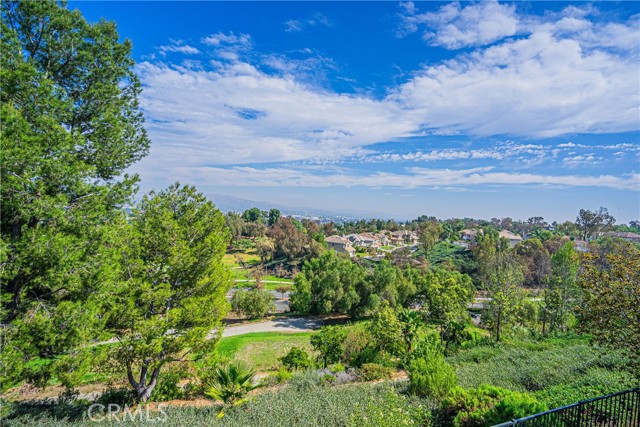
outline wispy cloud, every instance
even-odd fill
[[[330,28],[334,25],[332,21],[325,15],[321,13],[317,12],[308,17],[303,19],[293,19],[289,20],[284,23],[285,28],[285,32],[300,32],[309,27],[313,27],[322,26]]]
[[[168,52],[187,54],[192,55],[200,53],[200,50],[192,46],[188,45],[182,40],[170,40],[170,44],[161,46],[158,48],[160,52],[163,56]]]
[[[251,47],[251,39],[250,35],[246,34],[241,34],[237,35],[232,32],[227,33],[219,32],[203,38],[201,41],[206,45],[217,47],[220,46],[241,46],[247,48]]]
[[[356,173],[319,174],[310,172],[303,169],[281,168],[231,167],[227,168],[203,166],[198,168],[180,168],[179,172],[185,176],[191,176],[203,182],[212,182],[220,186],[293,187],[309,187],[313,188],[344,187],[391,188],[412,189],[416,188],[471,187],[486,185],[501,186],[511,186],[515,185],[530,186],[601,187],[619,190],[640,190],[640,174],[631,174],[623,176],[603,175],[592,176],[588,175],[550,175],[527,173],[494,172],[491,167],[452,170],[448,169],[409,168],[405,174],[398,173],[380,172],[364,175]]]

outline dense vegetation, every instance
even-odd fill
[[[548,224],[539,216],[526,221],[420,218],[406,223],[378,220],[323,224],[284,216],[276,209],[223,214],[194,187],[177,184],[134,200],[138,178],[123,172],[147,153],[149,144],[138,107],[139,83],[133,71],[130,41],[120,42],[113,23],[88,24],[79,14],[54,1],[2,2],[1,112],[3,149],[0,258],[3,392],[14,386],[42,388],[59,384],[63,389],[55,402],[15,402],[2,406],[3,423],[10,425],[86,425],[88,401],[78,398],[78,385],[106,381],[110,387],[95,401],[100,404],[137,405],[166,420],[165,425],[377,425],[477,426],[494,423],[639,384],[640,302],[640,248],[605,231],[639,231],[637,221],[620,227],[606,209],[580,211],[575,222]],[[334,316],[337,324],[304,334],[261,333],[221,339],[223,320],[230,308],[241,318],[262,318],[274,310],[271,292],[263,289],[267,277],[284,297],[291,283],[290,309],[299,315]],[[417,236],[386,247],[359,247],[355,257],[329,250],[324,238],[337,234],[368,231],[388,235],[401,229]],[[206,398],[213,407],[158,410],[147,402]],[[226,297],[235,277],[253,289],[236,291],[229,304]],[[468,306],[479,302],[479,321],[473,323]],[[504,230],[520,233],[526,240],[505,238]],[[586,254],[577,250],[580,239],[589,240]],[[128,420],[134,425],[145,425],[140,417]],[[252,391],[263,386],[277,388],[266,392]]]

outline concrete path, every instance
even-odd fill
[[[224,327],[223,337],[235,336],[249,333],[262,332],[310,332],[318,329],[325,323],[320,319],[315,318],[293,317],[284,317],[259,323],[250,323],[241,325]]]

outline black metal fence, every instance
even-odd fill
[[[497,425],[493,427],[517,426],[522,427],[640,427],[640,387],[604,396],[578,402],[574,404]]]

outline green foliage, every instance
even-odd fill
[[[584,258],[579,284],[584,293],[584,303],[579,307],[580,323],[580,328],[594,335],[597,341],[608,346],[626,351],[632,358],[632,362],[639,372],[640,360],[638,356],[640,352],[640,249],[628,243],[624,249],[626,253],[605,255],[604,261],[588,255]]]
[[[315,334],[311,337],[310,341],[312,346],[319,354],[319,358],[325,368],[329,364],[338,362],[344,358],[344,344],[347,334],[345,328],[340,326],[324,326]]]
[[[375,363],[364,363],[358,370],[358,379],[361,381],[372,381],[391,378],[394,371],[394,369]]]
[[[438,222],[434,221],[427,221],[420,224],[418,230],[419,242],[426,255],[433,248],[440,239],[440,235],[442,232],[442,227]]]
[[[378,351],[385,352],[396,356],[400,356],[404,353],[405,349],[402,323],[401,323],[393,309],[385,301],[380,309],[374,313],[371,320],[370,331],[374,342]]]
[[[275,311],[275,305],[271,294],[269,291],[255,288],[251,290],[236,290],[233,295],[231,302],[232,310],[236,313],[251,319],[256,318],[263,318],[270,312]]]
[[[350,313],[354,312],[360,299],[357,293],[357,288],[364,278],[364,270],[348,259],[339,257],[335,251],[325,251],[318,257],[305,262],[302,272],[295,277],[294,290],[291,296],[291,310],[303,313],[321,314],[335,312]]]
[[[409,426],[421,426],[425,427],[431,425],[430,412],[424,404],[410,401],[406,396],[399,394],[393,390],[389,390],[383,399],[369,401],[364,409],[363,414],[358,411],[353,414],[348,425],[350,427],[386,427]]]
[[[214,382],[211,388],[205,394],[216,400],[221,400],[226,405],[235,405],[243,402],[247,393],[257,387],[252,384],[252,379],[255,374],[255,370],[247,368],[237,364],[232,363],[217,367],[214,372]]]
[[[121,225],[112,243],[119,253],[119,279],[117,285],[110,289],[110,297],[105,305],[106,328],[119,341],[113,356],[127,374],[130,383],[136,390],[140,400],[146,400],[153,390],[162,367],[165,363],[182,359],[188,354],[185,349],[198,353],[211,353],[217,341],[216,337],[209,339],[210,331],[218,326],[227,309],[226,293],[230,286],[229,270],[223,265],[222,260],[229,238],[224,226],[224,218],[214,205],[192,187],[176,184],[163,191],[147,195],[133,211],[131,221]],[[140,369],[140,375],[133,376],[133,369]]]
[[[179,371],[165,372],[159,379],[150,400],[152,401],[159,402],[181,399],[185,397],[185,391],[178,385],[179,381],[183,379],[183,376]]]
[[[512,392],[508,390],[486,385],[482,385],[476,389],[467,390],[457,387],[451,391],[450,396],[443,400],[441,410],[441,422],[443,426],[464,427],[479,427],[492,425],[544,411],[548,408],[525,393]]]
[[[461,386],[469,388],[477,387],[482,384],[490,384],[500,387],[523,392],[533,392],[551,407],[560,406],[626,388],[632,388],[638,384],[630,370],[630,360],[619,352],[607,351],[599,347],[590,345],[585,338],[573,336],[564,336],[556,338],[548,338],[541,342],[531,341],[521,341],[508,344],[494,345],[481,345],[463,350],[448,359],[455,368]],[[555,400],[553,390],[557,390],[559,394]]]
[[[544,302],[543,313],[545,322],[548,326],[548,331],[553,332],[557,330],[566,331],[571,319],[573,315],[574,307],[578,305],[579,297],[579,289],[576,284],[579,262],[578,254],[574,250],[571,242],[566,242],[551,258],[551,275],[548,280],[544,295]]]
[[[454,368],[446,362],[443,355],[437,351],[431,351],[425,356],[411,361],[407,369],[410,380],[409,390],[414,394],[429,397],[439,401],[445,398],[449,393],[457,384],[457,379]]]
[[[524,280],[524,276],[521,265],[516,255],[512,252],[505,250],[496,253],[488,262],[486,274],[488,275],[486,284],[489,290],[489,296],[491,299],[485,306],[485,310],[483,314],[483,321],[493,333],[498,342],[501,338],[501,332],[503,332],[506,326],[512,325],[517,322],[518,307],[521,303],[524,297],[523,291],[521,287]]]
[[[302,369],[302,370],[313,367],[313,362],[310,357],[308,353],[302,348],[294,346],[289,351],[286,355],[278,359],[284,366],[290,369]]]
[[[141,86],[134,72],[130,41],[121,42],[114,23],[105,21],[89,25],[78,11],[71,11],[55,0],[33,2],[23,1],[1,2],[0,112],[2,151],[0,162],[0,264],[0,318],[3,324],[3,362],[10,381],[22,379],[22,366],[37,358],[52,359],[47,366],[41,365],[40,378],[65,371],[57,362],[68,363],[74,352],[89,340],[97,338],[105,317],[99,315],[104,296],[103,289],[112,279],[113,254],[108,248],[110,227],[121,215],[121,208],[130,202],[138,179],[122,172],[147,154],[149,145],[138,103]]]

